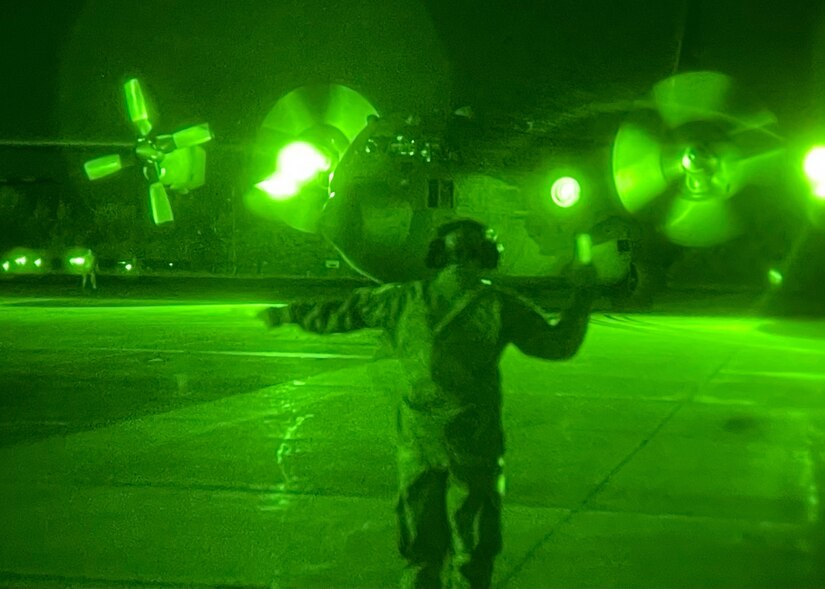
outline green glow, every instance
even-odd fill
[[[89,179],[94,180],[110,175],[122,169],[123,165],[120,155],[108,155],[91,160],[84,163],[84,169]]]
[[[304,142],[296,142],[288,145],[279,152],[278,159],[278,169],[286,177],[300,182],[311,179],[320,172],[328,170],[331,164],[328,158],[311,144]]]
[[[576,254],[579,262],[586,265],[592,263],[592,238],[590,234],[583,233],[576,236]]]
[[[769,281],[771,285],[776,286],[780,286],[783,281],[783,276],[778,270],[774,269],[770,269],[768,275]]]
[[[15,263],[18,265],[25,265],[27,262],[27,258],[26,256],[22,256],[15,259]]]
[[[40,258],[38,258],[34,261],[34,265],[39,268],[42,264],[42,259]]]
[[[140,83],[137,79],[130,79],[124,85],[124,90],[126,98],[128,112],[131,120],[140,134],[144,136],[151,132],[152,126],[149,120],[149,114],[145,98]]]
[[[73,257],[69,260],[71,264],[77,266],[83,266],[86,260],[85,257],[79,256],[75,256],[77,257]]]
[[[268,194],[273,200],[286,200],[294,196],[299,191],[299,184],[295,181],[284,176],[277,172],[255,185]]]
[[[128,271],[131,271],[133,267],[132,264],[128,263],[125,265],[125,269]]]
[[[568,208],[574,205],[579,201],[581,193],[581,187],[578,181],[574,178],[568,176],[557,179],[552,185],[551,190],[551,198],[556,205],[563,208]]]
[[[10,267],[10,265],[8,261],[4,261],[2,265],[3,270],[5,271],[9,271]]]
[[[825,199],[825,146],[815,146],[807,154],[804,161],[804,171],[812,185],[814,195],[818,198]]]
[[[321,152],[311,144],[304,142],[294,142],[283,148],[278,155],[276,172],[255,185],[265,192],[272,198],[276,200],[283,200],[293,197],[300,189],[303,184],[312,179],[320,172],[328,170],[331,165],[330,160]]]

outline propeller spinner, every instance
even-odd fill
[[[142,166],[144,175],[150,183],[149,191],[152,214],[155,224],[170,222],[174,219],[166,187],[183,193],[203,185],[205,172],[205,152],[198,146],[211,140],[213,136],[208,124],[199,124],[168,135],[152,135],[153,126],[150,120],[149,111],[143,90],[138,79],[130,79],[124,85],[128,117],[134,126],[138,136],[133,153],[137,160]],[[109,176],[132,164],[117,154],[99,157],[85,163],[84,168],[88,178],[93,181]]]
[[[704,71],[679,74],[660,82],[654,87],[650,98],[622,124],[614,141],[612,157],[613,176],[620,202],[629,213],[649,217],[669,240],[679,245],[694,247],[713,246],[732,239],[744,229],[742,220],[734,207],[733,198],[747,186],[761,183],[769,163],[782,151],[777,136],[771,129],[776,120],[772,113],[755,105],[735,89],[731,78],[721,73]]]

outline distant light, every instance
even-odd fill
[[[481,283],[485,285],[492,285],[492,281],[488,279],[483,279],[485,278],[481,279]]]
[[[774,269],[770,269],[768,275],[769,281],[771,285],[776,286],[780,286],[783,281],[783,276],[778,270]]]
[[[27,257],[26,256],[22,256],[15,259],[15,263],[18,265],[25,265],[27,261]]]
[[[169,267],[173,267],[173,263],[171,262],[167,265],[169,265]]]
[[[4,271],[8,271],[10,268],[10,264],[8,261],[4,261],[2,265],[2,267]]]
[[[820,181],[825,180],[825,146],[817,146],[809,149],[804,161],[804,171],[809,178]]]
[[[804,161],[804,171],[812,185],[814,195],[818,198],[825,199],[825,146],[814,146],[807,154]]]
[[[557,179],[552,185],[551,190],[551,198],[556,205],[563,208],[569,208],[576,204],[579,200],[581,192],[581,187],[578,181],[574,178],[568,176]]]
[[[131,263],[127,263],[125,266],[125,268],[127,271],[131,271],[133,267]]]
[[[79,256],[75,257],[73,257],[69,260],[71,264],[77,266],[83,266],[86,260],[85,257]]]
[[[288,178],[281,174],[276,172],[276,173],[256,184],[256,187],[267,193],[269,197],[275,200],[286,200],[296,195],[299,189],[299,184],[295,180]]]
[[[335,196],[336,194],[333,190],[329,195],[329,199],[333,199]]]
[[[40,258],[38,258],[34,261],[34,265],[39,268],[42,264],[42,259]]]
[[[579,262],[586,265],[592,263],[592,239],[591,234],[583,233],[576,236],[576,255]]]
[[[278,155],[278,171],[291,179],[299,182],[309,180],[322,171],[329,170],[331,163],[328,158],[314,146],[305,142],[294,142],[283,148]]]
[[[294,196],[299,192],[302,184],[310,180],[323,171],[329,170],[332,164],[324,154],[314,146],[308,143],[299,141],[291,143],[283,148],[279,153],[277,159],[277,169],[273,174],[255,185],[265,192],[272,198],[276,200],[285,200]]]

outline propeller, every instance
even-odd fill
[[[708,247],[728,241],[742,232],[745,223],[737,210],[743,189],[769,180],[772,165],[782,151],[781,141],[772,128],[777,120],[771,112],[758,106],[737,89],[731,78],[718,72],[701,71],[679,74],[657,83],[650,94],[620,127],[613,144],[612,167],[614,182],[621,203],[628,212],[650,219],[670,241],[679,245],[694,247]]]
[[[260,177],[267,176],[245,195],[247,206],[254,212],[263,217],[282,221],[299,230],[312,233],[317,230],[317,224],[329,194],[326,180],[355,139],[367,125],[369,116],[378,114],[371,103],[357,91],[339,84],[317,84],[299,87],[282,96],[271,109],[259,130],[253,166]]]
[[[368,116],[378,114],[368,100],[355,90],[339,84],[319,84],[299,87],[280,98],[264,121],[261,129],[290,140],[305,139],[326,139],[324,147],[332,147],[338,156],[342,153],[366,125]],[[329,137],[322,137],[324,131]]]
[[[86,162],[83,167],[89,180],[98,180],[112,175],[128,166],[138,164],[142,166],[144,176],[150,181],[149,194],[153,219],[156,225],[169,222],[174,219],[166,187],[184,193],[202,185],[205,180],[205,153],[200,146],[214,138],[209,125],[205,123],[192,126],[171,134],[154,135],[146,98],[139,80],[132,78],[124,84],[127,114],[136,131],[137,140],[133,150],[134,157],[124,160],[120,154],[106,155]]]

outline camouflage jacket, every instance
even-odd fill
[[[589,293],[577,292],[570,307],[562,312],[557,321],[552,321],[537,307],[512,291],[479,282],[471,287],[446,296],[437,279],[355,290],[346,300],[319,302],[297,302],[289,305],[288,318],[307,331],[324,334],[350,331],[365,328],[380,328],[388,335],[404,379],[399,426],[402,441],[414,446],[426,437],[438,452],[477,453],[482,447],[499,456],[503,452],[499,359],[505,347],[511,343],[525,354],[545,359],[558,360],[571,358],[580,347],[586,333],[591,299]]]

